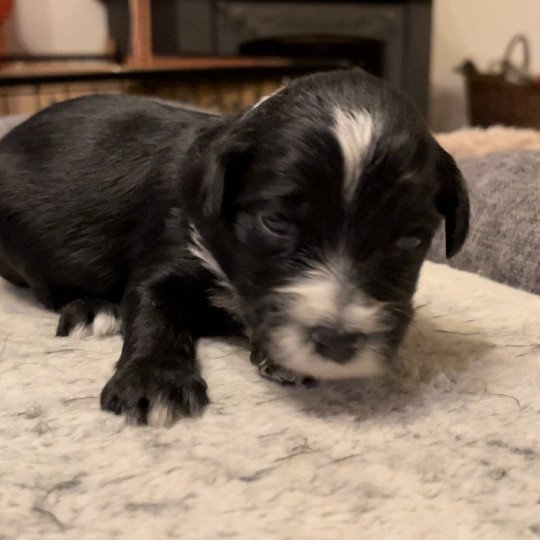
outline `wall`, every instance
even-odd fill
[[[46,54],[101,54],[107,50],[107,21],[105,4],[99,0],[16,0],[14,9],[6,26],[6,43],[9,50],[14,53],[27,54],[37,53]]]
[[[466,58],[471,58],[480,68],[485,69],[493,61],[501,58],[507,43],[515,33],[521,32],[527,34],[532,46],[532,61],[534,72],[540,73],[540,0],[434,0],[434,10],[432,51],[431,126],[438,131],[446,131],[463,126],[466,122],[466,114],[463,79],[453,70]]]

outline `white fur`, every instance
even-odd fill
[[[207,269],[216,277],[220,285],[225,288],[231,289],[232,285],[229,281],[218,262],[208,249],[204,246],[202,238],[198,230],[192,224],[191,229],[191,243],[189,247],[190,253],[200,261],[206,269]]]
[[[374,121],[371,115],[364,109],[353,111],[344,111],[341,107],[336,107],[334,111],[334,117],[335,121],[333,129],[341,148],[344,161],[344,173],[343,194],[344,198],[347,202],[351,201],[357,188],[361,175],[363,169],[369,157],[373,144],[375,130]]]
[[[360,332],[364,334],[369,334],[383,331],[386,327],[384,303],[369,299],[362,292],[358,291],[352,279],[352,263],[344,256],[336,254],[328,258],[328,262],[316,264],[301,277],[277,289],[278,292],[290,296],[287,311],[295,322],[306,327],[332,325],[349,332]]]
[[[276,328],[271,336],[270,355],[277,362],[289,369],[318,378],[327,379],[374,376],[383,373],[383,357],[375,345],[368,343],[359,350],[355,358],[345,364],[336,363],[319,355],[306,333],[307,327],[328,326],[351,333],[358,332],[368,336],[383,331],[387,328],[384,303],[370,299],[356,288],[352,280],[352,263],[342,254],[335,254],[325,263],[316,264],[300,278],[278,289],[279,293],[289,296],[286,308],[290,321]]]
[[[93,335],[99,337],[104,337],[114,335],[120,332],[120,320],[111,313],[107,311],[105,311],[97,314],[94,319],[92,327]]]
[[[100,338],[111,336],[120,333],[121,328],[121,324],[120,320],[108,311],[101,311],[95,317],[93,323],[88,325],[80,324],[76,325],[70,332],[69,337],[75,340],[79,340],[94,336]]]
[[[263,103],[269,99],[276,95],[280,92],[286,87],[282,86],[277,89],[271,93],[259,99],[245,114],[246,115],[257,108]]]
[[[156,401],[152,406],[148,414],[147,422],[149,426],[156,428],[170,427],[174,423],[175,419],[174,415],[170,407],[165,403],[161,401]]]
[[[92,326],[88,325],[78,324],[73,328],[69,334],[69,337],[75,340],[81,340],[86,338],[92,335]]]
[[[201,262],[203,266],[213,274],[220,289],[210,296],[210,301],[217,307],[222,308],[227,310],[236,316],[242,319],[242,303],[236,290],[213,255],[203,243],[202,237],[197,229],[192,224],[191,229],[191,243],[188,249],[192,255]]]
[[[312,343],[306,339],[303,328],[290,325],[285,325],[276,329],[272,336],[271,354],[272,358],[277,359],[281,365],[296,372],[312,376],[319,379],[334,379],[377,376],[384,373],[384,364],[383,357],[374,345],[369,344],[360,350],[354,359],[346,363],[342,364],[327,359],[317,354]]]

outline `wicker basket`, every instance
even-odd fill
[[[530,50],[528,41],[525,36],[519,35],[513,38],[509,44],[497,73],[481,73],[476,67],[472,61],[467,61],[458,69],[465,76],[469,118],[472,125],[485,127],[497,124],[510,126],[535,128],[540,129],[540,81],[532,78],[529,71],[530,59]],[[512,63],[511,57],[514,50],[518,45],[522,45],[523,60],[521,65]]]

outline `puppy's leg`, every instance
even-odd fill
[[[128,288],[123,305],[124,314],[124,346],[114,374],[103,390],[101,396],[101,407],[117,414],[125,414],[128,423],[147,424],[158,427],[171,425],[178,417],[199,415],[209,402],[206,383],[200,375],[195,356],[195,344],[192,330],[192,317],[190,309],[196,309],[190,300],[193,294],[189,283],[184,283],[180,277],[162,276],[133,287]]]
[[[120,330],[119,317],[119,310],[117,305],[100,299],[86,299],[72,301],[61,308],[59,322],[57,328],[56,335],[61,337],[78,333],[83,335],[86,333],[92,333],[98,336],[104,336],[116,333]]]
[[[13,284],[19,287],[28,287],[28,285],[22,276],[19,275],[7,262],[2,260],[2,254],[0,251],[0,276],[8,281]]]

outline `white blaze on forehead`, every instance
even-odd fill
[[[341,147],[344,164],[343,196],[347,203],[351,201],[357,188],[361,174],[369,158],[371,149],[373,145],[374,131],[374,122],[372,116],[364,109],[352,111],[346,111],[339,107],[334,108],[334,123],[333,130]]]

